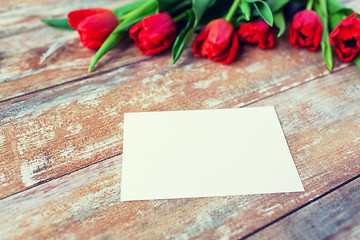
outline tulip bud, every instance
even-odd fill
[[[176,36],[176,26],[173,20],[169,14],[165,12],[161,12],[144,18],[143,20],[133,26],[129,31],[129,36],[133,39],[135,44],[142,53],[150,55],[155,54],[164,50],[170,47],[174,43]]]
[[[318,47],[320,45],[323,27],[320,19],[316,12],[311,10],[303,10],[296,13],[291,24],[289,28],[289,40],[292,45],[297,48],[304,47],[311,51],[315,51]]]
[[[356,13],[353,13],[346,18],[339,22],[335,29],[330,33],[329,38],[329,42],[333,45],[338,56],[342,61],[350,61],[359,53],[360,49],[360,19],[356,18]]]
[[[232,24],[224,19],[217,19],[208,23],[205,27],[197,36],[194,41],[192,48],[193,54],[197,57],[206,57],[211,60],[226,64],[230,63],[234,59],[238,46],[238,38],[236,33]]]
[[[259,47],[264,49],[268,48],[272,48],[274,45],[274,29],[262,19],[260,20],[248,23],[243,23],[238,30],[237,33],[239,37],[240,42],[246,42],[255,44]]]
[[[68,14],[68,19],[69,25],[77,30],[80,36],[80,40],[84,46],[90,49],[98,49],[119,23],[118,19],[111,10],[99,8],[94,8],[90,9],[85,9],[73,11]]]

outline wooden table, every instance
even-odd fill
[[[0,160],[0,239],[239,239],[360,239],[360,71],[354,64],[341,62],[335,57],[334,68],[330,73],[326,68],[320,51],[312,52],[292,48],[285,36],[276,40],[276,47],[269,50],[261,50],[254,46],[242,45],[233,64],[225,65],[194,57],[189,46],[176,64],[172,66],[170,51],[154,56],[142,55],[129,40],[105,56],[90,74],[86,71],[94,52],[81,46],[76,32],[58,31],[42,24],[39,19],[63,17],[71,10],[98,6],[112,8],[124,4],[114,0],[93,1],[75,0],[12,0],[0,2]],[[275,106],[296,166],[306,192],[167,200],[120,202],[123,129],[123,112],[208,109],[265,106]],[[346,5],[359,11],[359,0],[344,1]]]

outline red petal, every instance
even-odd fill
[[[293,46],[297,48],[302,47],[307,47],[308,50],[315,51],[318,47],[320,43],[322,32],[322,23],[319,17],[315,11],[309,10],[302,10],[295,14],[293,21],[290,26],[289,33],[289,41]]]
[[[203,55],[201,53],[202,46],[208,34],[210,29],[210,25],[208,23],[203,30],[197,35],[193,43],[192,50],[193,54],[197,57],[205,57],[206,55],[207,54]]]
[[[118,24],[118,21],[116,17],[113,13],[106,11],[89,16],[78,24],[77,30],[80,34],[80,38],[84,46],[92,49],[101,47],[101,45],[115,28]],[[98,43],[98,42],[101,42],[100,47]],[[93,42],[97,42],[96,44],[91,43]]]
[[[224,61],[220,63],[227,64],[228,64],[232,62],[236,54],[238,47],[238,38],[236,34],[235,33],[232,35],[232,39],[231,48],[229,50],[229,54],[225,61]]]
[[[264,49],[271,48],[274,46],[274,30],[273,28],[269,28],[269,30],[267,32],[267,39],[266,37],[265,41],[260,41],[259,45],[258,45],[259,47]]]
[[[207,24],[206,26],[195,39],[193,45],[192,50],[195,56],[200,57],[207,57],[211,60],[220,62],[225,64],[230,63],[233,59],[236,53],[238,46],[238,37],[233,27],[229,22],[224,19],[216,19]]]
[[[161,12],[144,18],[142,21],[136,24],[130,29],[129,33],[130,37],[134,40],[135,44],[139,49],[143,53],[151,55],[159,52],[164,50],[170,46],[175,41],[176,35],[176,26],[174,22],[169,14],[165,12]]]
[[[329,36],[329,43],[335,46],[335,50],[339,58],[343,61],[349,61],[353,59],[357,55],[360,50],[360,19],[356,18],[356,13],[353,13],[346,18],[339,22],[335,29],[331,32]],[[346,41],[350,40],[351,38],[357,42],[351,46],[347,46]]]
[[[91,9],[86,9],[76,10],[69,13],[68,14],[68,22],[71,27],[76,28],[80,22],[91,15],[103,12],[112,12],[112,11],[108,9],[98,8],[89,8]]]
[[[129,31],[129,35],[135,42],[138,41],[139,41],[138,36],[141,30],[142,30],[142,26],[141,22],[139,22],[137,23],[131,27]]]
[[[314,47],[314,52],[317,49],[321,42],[322,33],[323,29],[322,25],[319,25],[314,35],[313,43]]]
[[[209,23],[210,24],[211,24],[209,33],[207,37],[207,41],[208,41],[212,44],[218,46],[217,52],[215,53],[216,55],[221,53],[231,40],[232,34],[234,31],[233,25],[224,19],[216,19]]]

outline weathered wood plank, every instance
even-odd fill
[[[31,5],[27,8],[29,4],[12,5],[7,8],[12,11],[3,11],[3,18],[9,18],[10,23],[6,23],[21,28],[30,21],[34,26],[24,31],[23,34],[0,38],[0,45],[7,46],[6,51],[0,52],[0,62],[2,66],[0,69],[0,89],[0,101],[12,98],[60,84],[76,79],[81,79],[88,76],[87,69],[94,52],[83,47],[79,41],[76,32],[71,33],[55,30],[45,26],[37,20],[46,16],[51,17],[55,16],[61,12],[65,13],[73,9],[88,6],[95,6],[100,3],[95,1],[88,4],[79,0],[72,5],[67,2],[55,4],[53,0],[47,0],[41,5],[37,2]],[[149,56],[141,55],[129,40],[119,48],[106,55],[100,62],[94,70],[98,72],[104,71],[116,67],[145,59],[149,59]],[[315,58],[310,60],[308,67],[302,70],[312,72],[314,76],[327,70],[326,69],[319,51]],[[27,19],[23,20],[11,20],[8,15],[13,13],[14,10],[18,18],[25,11],[32,15]],[[291,52],[280,52],[284,50],[277,47],[273,54],[282,56],[281,64]],[[109,1],[100,4],[105,7],[113,7],[126,3],[108,0]],[[347,6],[359,9],[355,0],[346,2]],[[285,35],[279,45],[287,44],[289,48]],[[240,53],[240,59],[251,56],[252,55]],[[21,29],[14,29],[14,33],[21,31]],[[252,68],[254,69],[263,67],[258,65]],[[170,51],[164,53],[169,56],[170,62]],[[48,7],[52,9],[48,14],[47,11]],[[249,64],[243,62],[242,66]],[[189,54],[186,57],[194,57]],[[289,67],[286,63],[285,67]],[[339,67],[338,63],[335,67]],[[293,69],[290,69],[296,74]]]
[[[123,113],[131,111],[204,109],[235,107],[244,105],[300,85],[320,76],[329,74],[322,61],[321,52],[313,53],[303,50],[297,50],[286,44],[282,44],[277,49],[261,51],[253,47],[245,46],[240,56],[241,60],[231,65],[222,65],[202,59],[191,58],[191,51],[186,51],[184,56],[175,67],[171,65],[169,56],[165,54],[146,62],[140,62],[80,81],[70,83],[1,103],[0,114],[2,141],[0,171],[5,177],[0,187],[0,198],[68,172],[122,152]],[[349,64],[341,64],[337,69],[346,68]],[[288,61],[283,64],[273,64],[282,62],[284,58]],[[350,74],[357,75],[355,70]],[[253,57],[247,59],[246,54]],[[36,79],[34,75],[31,79]]]
[[[104,0],[100,2],[94,0],[90,1],[76,0],[72,1],[66,0],[62,1],[50,0],[13,0],[11,1],[1,1],[0,6],[0,39],[15,35],[19,35],[45,27],[43,23],[40,22],[41,19],[50,18],[62,18],[66,17],[67,13],[73,10],[85,8],[100,7],[108,8],[112,9],[122,5],[132,0],[113,1],[115,0]],[[20,35],[18,40],[24,39]]]
[[[357,179],[326,196],[300,210],[265,229],[250,237],[247,239],[322,239],[337,239],[341,240],[348,239],[360,239],[360,180],[358,177]]]
[[[251,106],[275,105],[292,154],[306,191],[302,193],[271,194],[191,199],[142,201],[120,203],[121,156],[112,158],[6,198],[0,201],[0,233],[10,239],[37,238],[48,238],[54,236],[61,238],[90,238],[101,239],[105,238],[142,239],[221,239],[236,239],[246,235],[316,198],[359,174],[360,116],[358,109],[360,98],[360,84],[356,67],[349,67],[347,69],[261,100]]]
[[[17,5],[11,5],[6,8],[0,14],[0,19],[5,19],[2,22],[4,30],[2,35],[0,34],[0,45],[7,47],[0,52],[0,101],[18,96],[76,79],[93,76],[87,72],[88,66],[95,52],[82,46],[76,31],[60,31],[47,26],[39,20],[43,18],[48,18],[65,17],[68,12],[75,9],[99,6],[100,2],[72,1],[58,1],[48,0],[43,3],[35,2],[24,3]],[[125,40],[121,46],[108,53],[99,63],[94,70],[102,71],[141,60],[150,58],[150,56],[143,55],[135,48],[129,39]],[[129,0],[119,2],[110,0],[101,3],[101,7],[114,8],[131,1]],[[64,13],[61,15],[54,15]]]
[[[87,49],[80,44],[77,32],[62,32],[46,27],[33,32],[27,36],[27,46],[17,40],[17,36],[11,37],[4,39],[0,39],[0,44],[8,45],[10,49],[1,56],[5,65],[0,70],[1,81],[0,84],[0,101],[16,97],[36,91],[44,89],[76,80],[79,81],[97,75],[97,71],[106,71],[113,68],[132,63],[146,59],[151,59],[151,57],[140,53],[127,39],[123,46],[112,50],[105,56],[98,63],[94,72],[88,73],[88,67],[91,60],[95,53],[95,51]],[[39,37],[42,41],[41,44],[31,44],[39,41]]]
[[[280,40],[278,48],[266,52],[247,46],[240,49],[237,62],[229,66],[224,66],[201,59],[194,59],[189,49],[175,67],[170,65],[170,54],[166,53],[153,60],[122,67],[117,67],[145,58],[133,47],[126,49],[126,55],[120,59],[115,58],[122,50],[113,51],[103,63],[109,62],[109,66],[99,65],[98,72],[114,67],[111,71],[87,78],[86,67],[93,53],[81,47],[76,35],[64,37],[63,33],[55,31],[49,35],[50,28],[38,27],[38,15],[24,20],[35,24],[35,36],[27,35],[26,24],[10,18],[9,23],[17,27],[23,27],[22,39],[32,38],[30,42],[20,43],[17,30],[2,39],[6,46],[20,48],[14,52],[1,52],[1,76],[6,72],[8,81],[0,84],[0,95],[2,100],[28,94],[24,96],[0,103],[0,198],[36,185],[41,185],[7,198],[0,201],[0,235],[9,238],[50,238],[54,235],[65,238],[80,237],[108,238],[122,236],[130,238],[237,238],[250,233],[359,174],[359,97],[359,72],[354,66],[336,61],[336,73],[329,75],[322,61],[320,52],[310,53],[305,50],[292,49],[284,39]],[[121,157],[115,157],[46,183],[41,183],[122,152],[122,113],[130,111],[173,110],[218,108],[243,106],[256,102],[252,106],[275,105],[289,143],[290,148],[306,189],[306,193],[258,195],[220,198],[189,199],[162,201],[145,201],[123,204],[119,203]],[[46,43],[36,43],[35,38],[48,39]],[[51,39],[60,39],[54,44]]]
[[[262,52],[256,48],[247,46],[243,48],[238,61],[228,66],[201,59],[191,58],[191,52],[186,50],[185,55],[176,66],[171,66],[168,55],[164,54],[150,61],[127,66],[81,81],[59,86],[47,91],[39,92],[9,101],[1,103],[0,116],[0,131],[3,138],[0,154],[2,160],[0,171],[5,177],[1,185],[0,198],[31,186],[111,156],[121,153],[123,112],[132,111],[204,109],[232,107],[239,107],[299,85],[323,75],[329,74],[322,62],[320,52],[314,53],[303,50],[294,49],[287,44],[282,44],[276,49]],[[338,69],[350,66],[347,64],[341,64]],[[282,62],[284,58],[288,60],[283,64],[273,64]],[[351,70],[352,75],[357,76],[358,72]],[[246,54],[253,57],[247,59]]]

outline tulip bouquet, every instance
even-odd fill
[[[261,49],[273,48],[275,40],[275,31],[279,38],[285,31],[288,24],[288,37],[290,44],[296,48],[304,47],[312,52],[321,47],[324,59],[328,69],[332,69],[332,45],[341,61],[353,61],[360,69],[360,22],[359,15],[336,0],[236,0],[138,0],[113,9],[95,8],[76,10],[68,13],[67,18],[57,19],[46,19],[41,21],[53,27],[64,30],[76,30],[79,34],[81,43],[88,48],[97,50],[89,66],[89,71],[91,71],[99,59],[110,50],[118,46],[122,39],[129,35],[141,53],[151,55],[155,54],[172,47],[172,62],[175,63],[187,45],[191,42],[193,34],[200,29],[192,44],[192,51],[195,56],[205,58],[225,64],[231,63],[235,57],[239,44],[248,43],[257,45]],[[286,13],[290,12],[296,5],[296,11],[290,23],[286,24]]]

